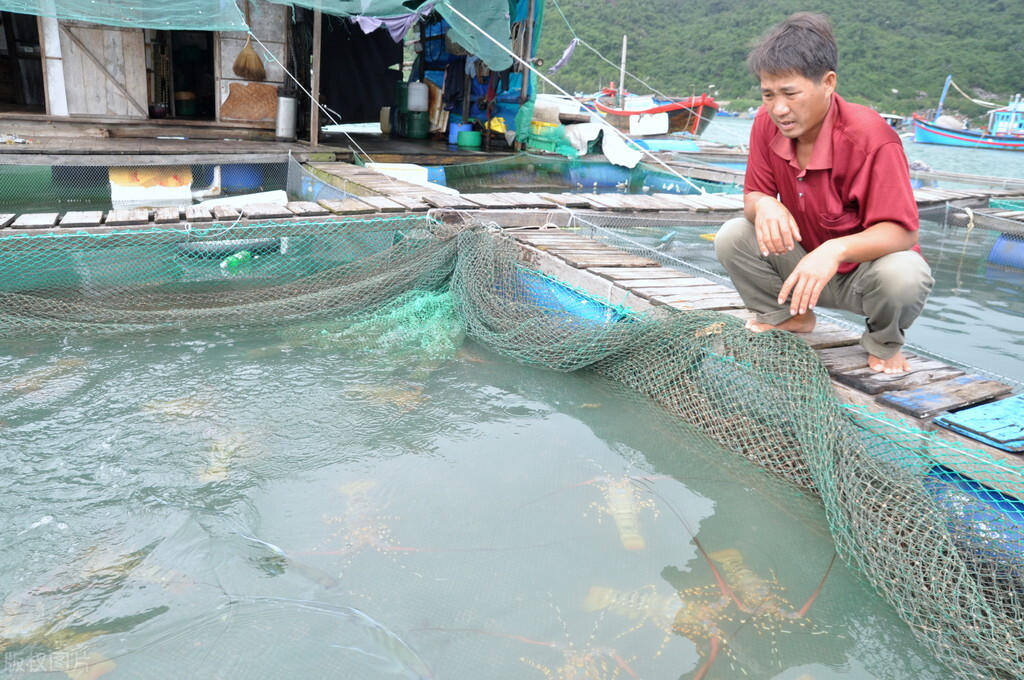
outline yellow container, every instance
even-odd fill
[[[558,127],[558,123],[552,123],[533,120],[535,121],[531,121],[531,133],[538,135],[543,135],[552,131],[552,129]]]

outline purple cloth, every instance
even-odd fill
[[[561,57],[553,66],[549,68],[548,72],[553,73],[564,67],[571,58],[579,42],[579,38],[573,38],[563,53]]]
[[[411,14],[389,17],[352,16],[351,20],[357,24],[365,34],[371,33],[379,28],[384,27],[395,42],[401,42],[410,27],[422,18],[430,14],[433,10],[433,3],[427,3]]]

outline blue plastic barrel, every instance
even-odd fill
[[[449,123],[449,128],[448,143],[453,145],[457,144],[459,132],[468,131],[472,130],[472,124]]]
[[[256,164],[227,164],[222,166],[221,180],[223,189],[230,193],[238,193],[262,190],[264,179],[263,166]]]
[[[1009,568],[1024,569],[1024,502],[958,473],[941,465],[935,465],[927,474],[924,481],[925,488],[946,515],[948,527],[963,549],[976,558],[996,563]]]
[[[1004,233],[999,236],[993,245],[988,256],[988,263],[1009,268],[1024,270],[1024,237],[1017,235]]]

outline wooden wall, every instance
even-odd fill
[[[139,29],[112,27],[72,21],[60,21],[59,26],[61,56],[66,87],[68,116],[92,116],[133,119],[148,119],[147,77],[143,30]]]
[[[252,46],[260,56],[266,70],[266,78],[261,84],[262,88],[249,88],[253,84],[239,78],[233,71],[233,65],[246,41],[246,32],[220,32],[217,72],[219,83],[218,119],[226,122],[247,121],[258,127],[273,127],[275,123],[277,88],[285,83],[288,45],[287,41],[290,7],[255,0],[250,3],[250,25],[253,33],[262,45],[253,40]],[[224,107],[230,95],[238,96],[239,88],[264,90],[252,95],[253,104],[264,104],[263,111],[258,111],[258,106],[235,105],[231,101]],[[268,118],[264,115],[270,106],[275,112]],[[240,8],[245,11],[244,0],[237,0]],[[256,111],[252,116],[247,110]]]
[[[47,49],[47,67],[62,72],[63,84],[51,74],[53,88],[62,88],[67,99],[66,114],[63,106],[56,106],[58,97],[51,87],[48,98],[51,112],[60,115],[130,120],[145,120],[149,118],[149,98],[145,36],[143,29],[125,28],[62,20],[56,22],[60,46],[51,44]],[[257,0],[250,1],[250,26],[261,43],[251,42],[266,68],[266,79],[260,83],[250,83],[239,78],[233,71],[233,64],[246,43],[246,32],[224,32],[216,34],[213,66],[217,89],[216,120],[230,123],[250,123],[254,128],[273,129],[275,125],[277,89],[285,83],[288,46],[289,7]],[[235,0],[244,13],[246,0]],[[249,98],[239,102],[239,92]]]

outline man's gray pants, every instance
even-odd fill
[[[817,306],[848,311],[864,316],[866,320],[866,329],[859,343],[869,354],[884,360],[899,352],[905,341],[905,333],[921,311],[934,283],[929,265],[919,253],[910,250],[889,254],[874,261],[862,263],[850,273],[836,275],[822,291]],[[727,221],[718,232],[714,241],[717,258],[725,267],[746,307],[755,313],[757,322],[776,325],[790,318],[789,301],[778,304],[778,294],[783,284],[806,252],[799,243],[787,254],[763,256],[758,247],[754,225],[741,217]]]

